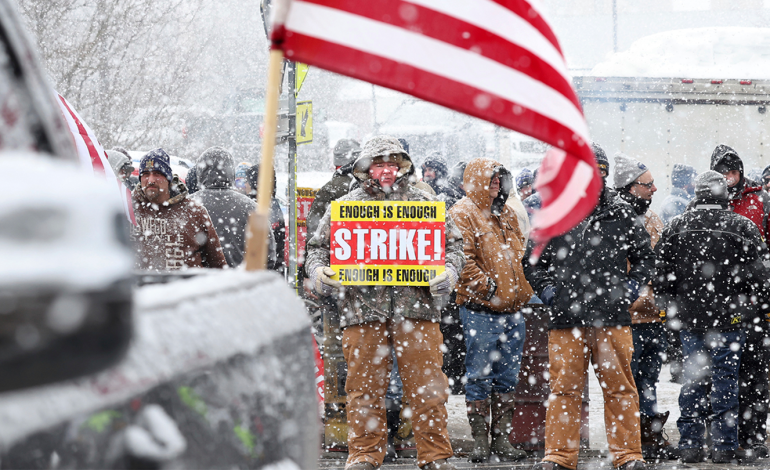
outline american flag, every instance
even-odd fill
[[[117,178],[109,164],[103,148],[96,138],[94,133],[66,99],[57,93],[56,98],[63,116],[73,137],[78,156],[82,167],[93,172],[95,177],[104,179],[110,184],[114,183],[114,188],[123,205],[126,216],[131,223],[136,225],[133,209],[131,194],[127,187]]]
[[[536,185],[542,196],[542,210],[535,216],[531,237],[542,248],[549,239],[566,232],[591,212],[598,199],[601,181],[589,143],[588,128],[577,96],[573,88],[559,43],[538,5],[530,0],[278,0],[273,8],[272,47],[282,49],[288,59],[305,63],[403,92],[494,123],[551,144],[554,148],[545,158]]]

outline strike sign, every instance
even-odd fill
[[[345,285],[427,286],[429,280],[442,273],[445,268],[445,202],[377,201],[373,202],[353,201],[333,201],[331,216],[330,264],[337,274],[333,277]]]

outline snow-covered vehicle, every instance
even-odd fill
[[[0,468],[282,468],[315,468],[320,434],[310,322],[302,304],[277,273],[191,270],[175,274],[133,273],[133,251],[129,245],[126,214],[118,191],[106,183],[111,174],[84,167],[52,89],[47,83],[11,0],[0,0],[0,160],[4,171],[0,173],[0,317]]]
[[[132,261],[126,230],[126,219],[117,193],[79,167],[71,135],[56,102],[56,95],[47,83],[11,2],[1,1],[0,7],[0,107],[4,110],[0,126],[0,160],[3,164],[0,183],[0,282],[0,392],[52,382],[95,372],[115,363],[125,353],[130,336]]]
[[[708,169],[712,150],[719,144],[726,144],[736,149],[743,160],[746,172],[767,166],[770,141],[770,121],[766,114],[770,99],[770,68],[766,59],[766,44],[770,43],[770,30],[761,28],[700,28],[662,33],[640,39],[627,51],[616,54],[594,68],[589,76],[577,76],[573,81],[583,107],[592,139],[601,144],[610,157],[616,152],[627,153],[643,162],[651,169],[660,195],[669,194],[671,169],[675,163],[684,163],[694,166],[698,172]],[[653,208],[662,202],[663,196],[653,198]]]

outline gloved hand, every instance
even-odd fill
[[[639,283],[635,280],[630,278],[625,281],[625,285],[628,290],[629,294],[629,298],[633,304],[639,297],[640,289]]]
[[[336,274],[334,270],[327,266],[328,267],[318,267],[312,272],[310,277],[313,288],[318,295],[329,296],[333,294],[334,290],[339,288],[343,285],[339,281],[335,280],[330,277]]]
[[[556,290],[554,285],[547,285],[543,290],[540,296],[540,298],[545,305],[552,306]]]
[[[660,310],[659,312],[659,316],[661,320],[661,323],[665,324],[667,320],[665,310]]]
[[[446,264],[445,271],[429,281],[430,291],[432,296],[449,295],[454,289],[458,279],[457,273],[454,267]]]

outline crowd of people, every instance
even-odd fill
[[[235,268],[243,262],[247,228],[250,215],[256,208],[258,166],[248,168],[240,184],[236,184],[236,166],[230,152],[220,147],[211,147],[201,154],[194,167],[189,170],[185,184],[172,171],[169,155],[161,148],[150,151],[140,160],[138,181],[132,181],[133,167],[127,151],[118,148],[107,151],[108,159],[117,177],[130,187],[136,224],[132,229],[131,238],[136,251],[136,268],[141,270],[168,271],[192,268]],[[268,232],[268,268],[283,272],[283,251],[285,236],[285,222],[274,197],[270,220],[271,228]]]
[[[530,217],[542,205],[534,173],[525,169],[515,176],[496,160],[481,157],[450,167],[439,153],[428,154],[417,169],[405,140],[376,135],[363,145],[344,138],[333,149],[335,173],[317,194],[307,218],[308,238],[304,268],[306,293],[317,298],[323,312],[340,316],[342,348],[347,367],[348,459],[345,470],[373,470],[396,458],[394,445],[403,395],[410,405],[418,466],[426,470],[453,470],[445,404],[450,393],[464,393],[474,444],[469,461],[519,460],[527,456],[509,442],[527,325],[523,311],[536,303],[548,308],[549,395],[545,423],[545,454],[534,470],[576,469],[578,461],[583,390],[590,362],[602,386],[607,439],[614,466],[626,470],[645,469],[645,460],[679,459],[683,462],[747,463],[769,456],[767,441],[770,297],[770,257],[764,240],[770,229],[770,166],[763,172],[761,183],[747,177],[737,151],[721,144],[712,152],[709,170],[698,175],[692,166],[676,164],[671,175],[672,190],[662,203],[661,217],[649,208],[657,190],[651,169],[630,155],[615,154],[612,175],[607,155],[597,143],[591,144],[603,185],[597,206],[578,226],[549,242],[535,263],[529,239]],[[254,210],[259,166],[237,168],[229,151],[215,146],[202,153],[184,185],[172,172],[167,153],[158,148],[143,156],[132,194],[137,224],[132,232],[139,269],[161,270],[235,267],[242,263],[248,214]],[[330,265],[331,201],[442,201],[446,204],[445,269],[425,286],[342,286]],[[668,442],[664,429],[671,411],[658,407],[656,387],[665,360],[683,383],[679,400],[679,444]],[[269,268],[282,271],[285,224],[276,202],[269,232]],[[132,170],[126,151],[115,149],[107,153],[117,176],[127,181]]]

